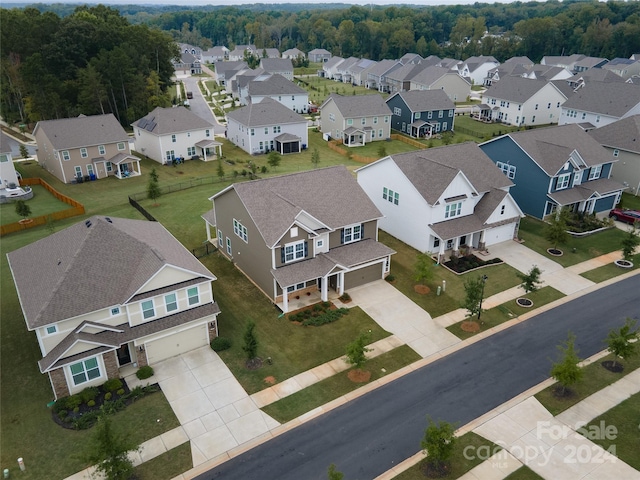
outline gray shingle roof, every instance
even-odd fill
[[[307,93],[308,92],[283,76],[278,74],[275,74],[263,79],[259,78],[251,81],[248,86],[248,91],[249,95],[257,95],[261,96],[276,95],[298,95]]]
[[[457,75],[457,73],[452,71],[447,68],[435,66],[429,66],[415,75],[411,81],[414,83],[421,85],[429,86],[433,84],[440,79],[446,75]],[[460,77],[461,79],[464,77]]]
[[[0,133],[0,153],[4,154],[5,153],[11,153],[11,147],[8,140],[10,140],[6,137],[4,133]]]
[[[156,107],[152,112],[131,124],[134,126],[152,133],[156,135],[164,135],[195,130],[210,129],[214,126],[212,123],[200,117],[186,108],[180,106],[173,108],[168,108]]]
[[[279,124],[306,123],[307,121],[304,117],[288,108],[279,102],[268,97],[266,97],[258,103],[251,103],[244,107],[227,113],[227,118],[235,121],[247,127],[256,127],[274,125]]]
[[[112,306],[125,304],[152,276],[167,266],[175,266],[201,277],[215,279],[214,275],[207,269],[176,239],[160,223],[144,221],[95,216],[12,252],[7,255],[17,289],[28,328],[32,329],[76,316]]]
[[[386,73],[393,68],[398,68],[402,65],[399,61],[395,60],[383,59],[374,65],[372,68],[368,69],[368,74],[376,76],[380,76]]]
[[[548,84],[547,80],[539,80],[520,77],[514,77],[508,76],[495,83],[484,92],[483,96],[493,98],[506,100],[511,102],[524,103]]]
[[[371,94],[351,96],[344,96],[334,93],[332,93],[322,106],[326,105],[329,101],[333,101],[343,117],[346,119],[360,117],[391,115],[391,111],[380,94]]]
[[[34,134],[39,130],[43,131],[56,150],[68,149],[122,142],[128,142],[129,138],[126,132],[112,113],[103,115],[85,116],[64,119],[39,121],[35,127]]]
[[[605,126],[587,132],[602,145],[640,154],[640,115],[635,115],[617,121]]]
[[[604,82],[590,81],[581,88],[563,104],[563,108],[573,109],[577,110],[606,115],[619,118],[623,116],[640,103],[640,86],[627,83],[617,83],[613,84]]]
[[[362,189],[353,176],[343,165],[325,168],[236,184],[232,186],[259,230],[267,245],[272,248],[292,225],[299,214],[304,211],[326,225],[330,229],[337,229],[347,225],[361,223],[382,217],[381,213]],[[216,196],[224,194],[224,191],[213,197],[215,203]]]
[[[595,81],[601,82],[612,83],[623,83],[625,80],[619,75],[612,71],[600,68],[591,68],[591,69],[578,73],[571,77],[566,80],[572,82],[576,82],[582,79],[587,83]]]
[[[387,99],[387,103],[397,94],[411,110],[413,112],[423,112],[431,110],[447,110],[456,108],[454,103],[443,90],[438,89],[436,90],[414,90],[399,92],[393,96]]]
[[[293,67],[291,59],[287,58],[261,58],[260,64],[263,69],[268,72],[276,72],[289,71],[293,72]]]

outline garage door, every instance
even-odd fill
[[[159,362],[165,359],[184,353],[208,344],[207,325],[205,324],[156,340],[148,342],[145,345],[148,363],[151,365]]]
[[[382,264],[378,263],[352,272],[345,273],[344,284],[344,289],[350,289],[382,278]]]
[[[487,246],[510,240],[512,240],[514,236],[515,226],[515,222],[510,224],[504,225],[497,227],[491,229],[486,232],[485,237],[485,245]]]

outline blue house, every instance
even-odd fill
[[[398,92],[388,98],[386,102],[392,112],[392,129],[403,132],[412,137],[417,138],[429,137],[440,132],[454,130],[454,116],[455,104],[442,89],[437,90],[414,90]]]
[[[576,124],[562,126],[513,132],[481,144],[480,147],[515,185],[510,192],[524,213],[540,219],[560,208],[566,208],[575,212],[596,213],[612,209],[619,201],[624,185],[610,179],[612,164],[616,159],[594,139]]]

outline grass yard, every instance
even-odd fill
[[[39,185],[32,185],[34,195],[33,198],[25,202],[31,209],[31,215],[28,217],[35,217],[43,215],[48,215],[55,212],[65,210],[72,207],[71,206],[57,199],[43,187]],[[15,203],[10,203],[0,204],[0,218],[2,224],[7,224],[19,221],[22,217],[17,214],[15,210]]]
[[[620,204],[624,207],[623,208],[635,210],[640,210],[640,196],[635,196],[629,193],[625,193],[623,192]]]
[[[308,387],[263,408],[263,411],[281,423],[285,423],[296,418],[301,415],[344,395],[364,385],[352,382],[347,376],[347,370]],[[420,355],[408,346],[404,345],[385,353],[366,362],[362,369],[371,373],[370,383],[402,368],[420,359]]]
[[[574,392],[573,396],[566,398],[556,398],[552,392],[555,385],[549,387],[535,395],[536,399],[541,402],[543,406],[555,416],[587,397],[596,392],[622,378],[627,374],[640,367],[640,355],[631,358],[623,361],[624,369],[622,373],[612,373],[601,365],[602,361],[613,360],[614,356],[610,354],[605,357],[591,364],[584,367],[584,373],[581,382],[571,387]],[[551,371],[551,360],[548,367]]]
[[[614,426],[617,430],[617,434],[614,439],[590,439],[595,443],[614,454],[621,460],[637,470],[640,470],[640,450],[638,447],[640,444],[640,426],[637,421],[640,417],[640,393],[637,393],[600,416],[592,420],[588,425],[594,425],[599,430],[602,421],[607,426]],[[585,426],[585,430],[589,432],[589,426]]]
[[[602,282],[618,276],[627,273],[640,267],[640,254],[636,254],[632,259],[633,267],[629,268],[621,268],[612,263],[583,273],[582,272],[581,276],[596,283]]]
[[[487,458],[503,449],[473,432],[468,432],[457,439],[451,461],[451,469],[447,476],[441,478],[453,480],[460,477],[481,463]],[[396,480],[423,480],[427,478],[424,474],[422,468],[422,461],[393,478]],[[420,449],[419,442],[416,446],[416,450]],[[425,430],[427,425],[425,421]]]
[[[387,93],[380,93],[375,90],[368,89],[365,87],[352,85],[347,83],[337,82],[331,79],[322,78],[314,75],[313,77],[295,78],[295,82],[302,88],[308,91],[309,95],[309,101],[317,105],[321,105],[331,93],[337,93],[344,96],[361,95],[366,95],[379,94],[385,99],[390,95]]]
[[[449,331],[463,340],[490,329],[512,319],[529,312],[563,297],[565,295],[550,286],[547,286],[525,296],[534,302],[533,308],[525,308],[520,306],[513,300],[482,312],[481,316],[482,324],[478,332],[468,332],[461,329],[462,321],[447,327]]]
[[[621,249],[621,240],[625,233],[617,228],[613,228],[580,238],[570,236],[567,244],[557,247],[563,251],[564,255],[558,257],[547,254],[547,249],[553,246],[545,238],[546,223],[528,216],[521,220],[519,232],[520,238],[524,239],[527,247],[566,267]]]
[[[504,478],[504,480],[544,480],[544,478],[539,475],[532,470],[528,467],[524,465],[518,469],[511,474]]]
[[[380,141],[370,142],[361,147],[351,148],[343,146],[346,149],[351,153],[367,157],[382,158],[379,154],[379,150],[383,147],[387,155],[390,155],[418,150],[420,149],[402,141],[398,140],[390,140],[388,141]]]
[[[498,123],[485,123],[476,120],[467,115],[460,115],[455,117],[454,127],[462,127],[478,133],[483,138],[490,138],[508,133],[510,132],[519,130],[520,128]],[[476,138],[476,141],[480,141],[480,138]]]
[[[434,279],[428,283],[431,293],[424,295],[415,292],[414,287],[418,283],[414,280],[416,259],[419,252],[383,231],[379,231],[379,241],[398,252],[392,256],[391,267],[391,274],[395,277],[394,286],[413,301],[424,309],[434,318],[459,308],[465,296],[464,287],[465,279],[478,275],[487,275],[489,279],[485,286],[485,297],[491,296],[521,283],[516,270],[505,264],[493,265],[461,275],[457,275],[440,265],[434,267]],[[446,281],[446,291],[437,296],[437,287],[442,284],[442,280]]]
[[[153,459],[143,463],[134,469],[135,474],[139,480],[169,480],[190,469],[193,467],[190,442],[187,442]]]

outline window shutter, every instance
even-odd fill
[[[344,229],[345,228],[341,229],[341,242],[339,243],[344,244]]]
[[[305,240],[304,243],[304,257],[306,258],[308,255],[308,241]]]
[[[285,249],[283,245],[281,248],[281,263],[285,264]]]
[[[361,232],[361,237],[359,238],[363,239],[365,238],[364,235],[364,223],[361,224],[361,229],[360,234]]]

